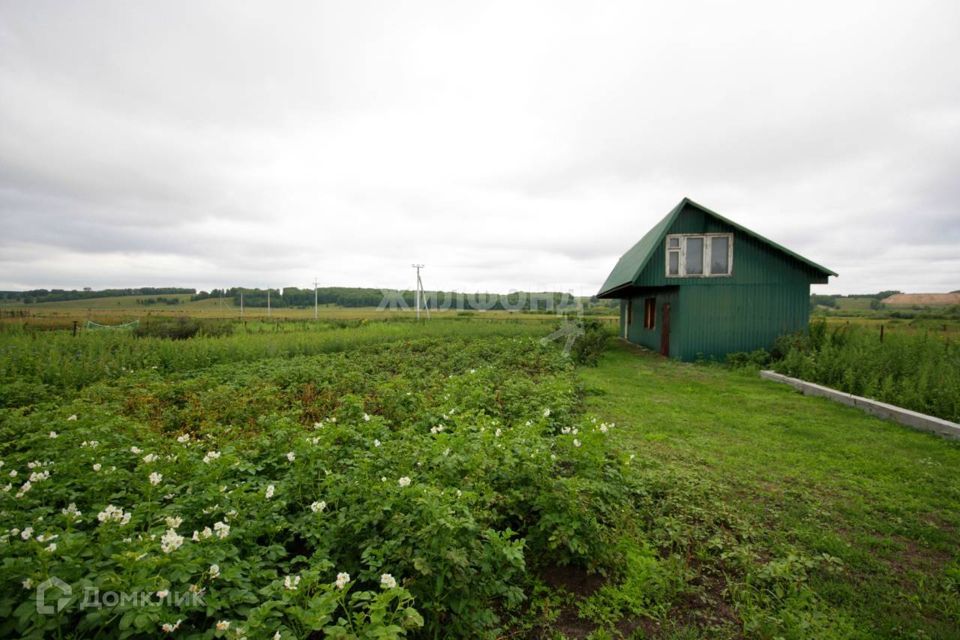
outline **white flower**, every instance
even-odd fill
[[[551,411],[549,408],[545,408],[543,412],[543,417],[548,417],[551,415]]]
[[[229,535],[230,529],[230,525],[223,522],[219,522],[214,523],[213,528],[217,535],[221,539],[225,539]]]
[[[410,485],[411,481],[412,480],[408,477],[404,476],[404,477],[399,478],[398,483],[400,487],[406,487]]]
[[[127,524],[130,519],[130,513],[124,513],[123,509],[110,504],[96,516],[101,523],[112,522],[118,522],[122,525]]]
[[[599,427],[600,432],[605,434],[608,432],[609,426],[604,423],[602,423]]]
[[[282,640],[281,637],[281,635],[279,631],[276,631],[273,637],[272,636],[272,640]]]
[[[381,575],[380,580],[381,587],[387,589],[391,589],[397,587],[397,582],[393,576],[389,573],[385,573]]]
[[[364,421],[368,422],[371,420],[371,416],[369,414],[365,413],[364,412],[363,417]]]
[[[49,471],[44,471],[40,472],[32,472],[29,478],[29,482],[34,483],[42,481],[50,477]]]
[[[177,437],[177,442],[180,443],[185,443],[189,441],[190,439],[190,435],[188,434],[183,434]]]
[[[58,436],[57,432],[55,431],[50,431],[49,433],[49,437],[52,439],[56,439]]]
[[[296,456],[295,452],[291,451],[286,454],[286,456],[287,460],[292,463],[296,460]]]
[[[18,473],[16,470],[11,470],[9,473],[9,477],[13,478],[17,477]]]
[[[156,454],[151,453],[143,457],[143,462],[149,464],[154,462],[160,457]]]
[[[502,431],[499,427],[495,432],[495,437],[499,437],[502,435]]]
[[[342,590],[350,581],[350,576],[347,572],[342,572],[337,575],[335,583],[336,588]]]
[[[183,522],[182,517],[174,516],[169,516],[165,518],[167,526],[174,529],[178,528]]]
[[[33,587],[33,583],[32,579],[28,578],[22,581],[22,585],[24,589],[32,589]]]
[[[18,491],[16,495],[17,499],[21,497],[31,490],[33,484],[29,480],[24,483]]]
[[[164,623],[161,627],[162,631],[166,633],[172,633],[179,629],[182,620],[178,619],[175,624],[168,623]]]
[[[213,460],[219,459],[221,457],[221,453],[218,451],[208,451],[205,455],[202,461],[207,464],[208,464]]]
[[[286,576],[284,580],[284,588],[291,591],[296,590],[302,578],[298,575],[296,576]]]
[[[573,445],[576,447],[580,447],[581,446],[581,442],[577,439],[574,439],[573,441]]]
[[[68,421],[73,421],[77,420],[77,416],[75,413],[67,418]]]
[[[47,552],[52,553],[56,551],[57,547],[56,543],[50,543],[45,549]]]
[[[23,541],[27,541],[32,537],[33,531],[33,527],[28,526],[22,531],[20,535]]]
[[[67,507],[61,510],[62,514],[69,517],[74,518],[78,518],[83,514],[77,509],[76,504],[71,502]]]
[[[102,468],[102,464],[100,463],[96,463],[92,465],[92,467],[95,472],[99,472]]]
[[[265,493],[265,495],[266,499],[270,499],[274,496],[275,490],[275,485],[271,484],[267,486]]]
[[[382,443],[381,442],[379,439],[375,439],[373,443],[374,445],[374,447],[380,447]]]
[[[9,492],[12,488],[12,484],[8,483],[2,487],[2,491],[5,493],[9,493]]]
[[[154,472],[150,474],[149,479],[151,485],[157,485],[161,482],[163,478],[162,473]]]
[[[315,513],[323,511],[327,506],[325,501],[314,501],[310,506],[311,510]]]
[[[224,631],[228,630],[230,626],[230,622],[225,620],[221,620],[216,623],[216,631]]]
[[[178,535],[174,529],[168,529],[161,538],[161,548],[164,553],[170,553],[181,547],[184,542],[183,536]]]
[[[132,446],[130,450],[132,454],[138,455],[143,452],[142,451],[141,449],[135,446]]]
[[[221,574],[220,567],[216,564],[211,564],[209,570],[209,576],[211,580],[218,578]]]
[[[156,592],[156,596],[160,599],[164,599],[165,598],[169,595],[169,591],[165,589]]]

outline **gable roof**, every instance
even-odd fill
[[[617,290],[630,286],[642,272],[678,216],[686,206],[691,206],[797,260],[826,276],[837,276],[836,273],[752,231],[685,197],[665,217],[652,228],[632,247],[620,258],[601,288],[597,296],[602,297],[607,296]]]

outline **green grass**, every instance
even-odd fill
[[[582,371],[588,395],[587,409],[626,427],[617,430],[624,449],[636,456],[635,462],[660,483],[662,493],[640,514],[653,544],[667,557],[679,556],[690,573],[691,595],[668,614],[666,635],[681,637],[772,637],[956,638],[960,622],[960,558],[957,536],[960,531],[960,445],[877,419],[823,399],[805,397],[782,385],[760,380],[755,373],[673,363],[621,344],[605,355],[599,367]]]

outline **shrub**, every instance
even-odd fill
[[[612,334],[609,328],[602,321],[592,320],[584,320],[579,322],[579,328],[583,331],[582,335],[578,336],[571,348],[570,355],[576,363],[589,366],[596,366]]]

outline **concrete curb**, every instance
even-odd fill
[[[840,403],[860,409],[879,418],[891,420],[918,430],[932,432],[948,438],[960,440],[960,424],[952,422],[885,403],[835,390],[824,386],[794,378],[771,371],[765,370],[760,372],[760,376],[765,379],[790,385],[806,395],[825,397]]]

